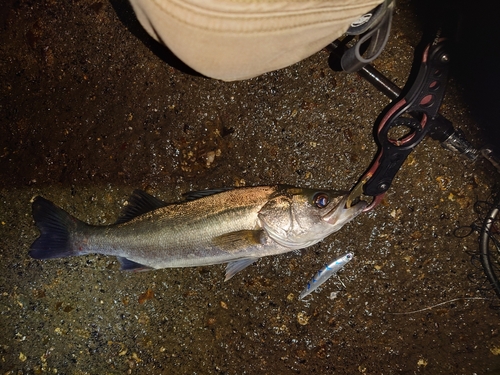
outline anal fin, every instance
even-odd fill
[[[142,271],[147,271],[152,269],[152,267],[146,266],[142,264],[135,262],[123,257],[117,257],[118,260],[121,266],[120,270],[129,271],[139,272]]]

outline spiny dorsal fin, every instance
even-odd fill
[[[234,189],[234,187],[227,187],[223,188],[220,188],[203,190],[199,191],[194,191],[183,194],[184,197],[186,201],[191,201],[205,197]]]
[[[128,200],[128,205],[123,208],[122,212],[119,217],[115,224],[121,224],[131,220],[136,217],[159,208],[167,206],[168,204],[149,194],[141,190],[137,189],[133,193]]]

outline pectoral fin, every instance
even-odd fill
[[[252,264],[260,258],[244,258],[239,260],[233,261],[228,263],[226,269],[225,281],[227,281],[233,277],[234,275],[248,266]]]
[[[213,244],[225,251],[230,252],[242,251],[246,248],[262,244],[261,239],[264,232],[263,230],[242,230],[240,231],[232,232],[216,237],[212,240]]]
[[[261,240],[265,232],[261,230],[243,230],[229,233],[214,238],[212,242],[221,249],[229,253],[242,252],[251,247],[255,247],[263,243]],[[231,279],[234,275],[259,259],[258,257],[248,257],[232,261],[228,263],[226,269],[225,281]]]

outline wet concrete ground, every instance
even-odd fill
[[[390,101],[356,75],[334,72],[327,66],[328,53],[324,50],[297,65],[244,82],[226,83],[186,74],[165,51],[148,39],[124,4],[84,0],[71,2],[3,0],[2,4],[0,72],[0,223],[0,368],[2,374],[120,374],[124,373],[201,374],[500,374],[500,347],[498,305],[473,254],[477,252],[477,234],[458,239],[455,229],[475,222],[474,201],[488,199],[498,176],[491,166],[482,160],[472,163],[428,139],[409,157],[380,208],[360,217],[323,242],[300,252],[265,258],[224,283],[224,265],[131,274],[119,271],[116,259],[96,255],[39,262],[28,257],[28,247],[39,234],[31,218],[30,199],[40,194],[86,222],[97,224],[112,224],[131,191],[139,187],[167,201],[181,200],[184,192],[217,187],[282,183],[322,188],[351,189],[377,152],[372,135],[374,120]],[[401,87],[407,79],[416,45],[420,42],[422,24],[412,3],[399,1],[388,47],[374,65]],[[472,117],[460,79],[452,77],[442,112],[474,142],[480,144],[476,118]],[[321,265],[348,251],[355,252],[355,258],[339,275],[305,301],[296,300],[301,290]]]

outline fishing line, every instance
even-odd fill
[[[385,312],[386,314],[397,315],[404,315],[416,313],[432,309],[439,306],[449,303],[461,300],[491,300],[490,298],[478,297],[461,297],[443,302],[421,309],[408,312]]]

